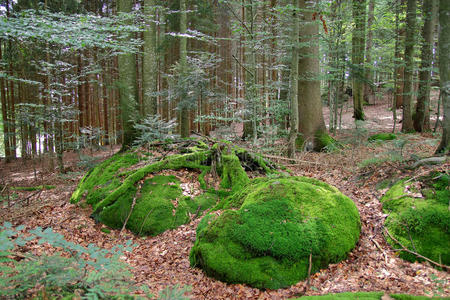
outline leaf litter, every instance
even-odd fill
[[[29,229],[39,226],[44,228],[49,227],[64,235],[67,240],[86,246],[91,243],[108,250],[118,244],[130,240],[137,245],[132,252],[125,253],[122,259],[130,265],[137,283],[146,284],[154,295],[168,286],[179,284],[192,286],[192,290],[189,294],[192,299],[282,299],[304,295],[318,295],[332,293],[360,291],[384,291],[388,293],[403,293],[419,295],[450,295],[449,274],[433,268],[425,263],[410,263],[399,258],[386,242],[382,234],[384,219],[388,216],[383,213],[379,199],[387,189],[376,190],[377,184],[384,180],[390,180],[436,170],[449,172],[449,164],[431,167],[421,167],[414,171],[403,168],[400,163],[385,162],[381,165],[358,169],[357,162],[368,156],[375,155],[375,151],[361,145],[361,149],[344,150],[347,153],[301,153],[301,159],[312,163],[289,165],[294,175],[314,177],[337,187],[354,201],[360,211],[362,226],[361,237],[355,248],[344,261],[334,264],[312,275],[308,286],[306,280],[285,289],[263,291],[240,284],[227,284],[206,276],[202,270],[189,267],[189,252],[195,240],[195,232],[201,216],[187,224],[153,237],[137,237],[126,229],[121,236],[119,230],[112,230],[108,234],[101,231],[105,226],[90,218],[91,209],[69,203],[68,200],[78,181],[73,178],[69,180],[62,179],[53,172],[48,172],[38,184],[52,183],[57,189],[43,191],[39,197],[31,200],[28,205],[24,202],[13,203],[8,207],[1,203],[0,222],[9,221],[16,225],[23,224]],[[199,193],[198,174],[184,169],[177,171],[164,171],[160,175],[174,175],[180,180],[184,195],[194,196]],[[14,173],[15,185],[38,185],[26,168],[2,164],[3,178],[8,178]],[[55,249],[45,244],[40,245],[35,243],[17,250],[38,255],[55,253]],[[25,197],[29,192],[23,191],[19,197]]]

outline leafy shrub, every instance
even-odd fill
[[[76,294],[88,299],[110,298],[112,297],[125,298],[140,290],[145,292],[147,296],[150,296],[145,286],[136,286],[131,279],[132,275],[127,264],[119,259],[125,251],[132,251],[131,241],[127,241],[124,245],[118,245],[109,250],[101,249],[92,244],[85,248],[77,244],[65,240],[61,234],[54,232],[51,228],[43,229],[39,227],[29,231],[25,236],[22,232],[25,226],[14,227],[9,223],[5,223],[0,229],[0,291],[0,297],[14,297],[23,298],[29,296],[29,290],[41,286],[47,295],[59,295],[68,296]],[[28,254],[21,260],[16,261],[11,257],[22,257],[14,252],[18,247],[23,247],[31,240],[38,240],[39,244],[47,243],[61,251],[50,256],[46,255],[39,256]]]

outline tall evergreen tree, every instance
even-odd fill
[[[181,72],[184,73],[186,72],[187,56],[187,39],[185,35],[187,28],[187,11],[186,0],[180,0],[180,36],[181,34],[180,41],[180,62]],[[180,131],[181,137],[189,137],[190,133],[190,112],[186,105],[182,105],[180,112]],[[180,99],[181,102],[185,99]]]
[[[135,54],[131,53],[120,54],[118,58],[119,78],[120,105],[123,136],[122,150],[131,146],[136,137],[136,133],[132,123],[139,117],[137,116],[138,110],[138,95],[136,67],[136,61]],[[133,11],[134,0],[117,0],[117,11],[120,12],[129,13]]]
[[[157,115],[157,99],[155,95],[157,88],[157,64],[156,41],[156,36],[157,34],[156,29],[155,8],[156,0],[145,0],[144,5],[144,13],[146,25],[146,29],[144,32],[144,43],[143,66],[142,78],[143,82],[143,100],[144,108],[143,106],[144,115],[148,114]]]
[[[300,0],[293,0],[293,5],[295,9],[292,16],[294,25],[291,36],[292,48],[291,73],[291,87],[290,91],[291,103],[290,126],[290,133],[288,153],[289,157],[294,157],[295,155],[296,141],[298,133],[298,122],[299,118],[298,109],[298,92],[299,60],[298,46],[299,36],[299,20],[298,9],[300,6]]]
[[[352,69],[353,91],[354,116],[355,120],[364,120],[363,104],[364,98],[364,85],[363,81],[364,75],[365,32],[366,18],[366,0],[353,0],[353,11],[354,26],[352,34]]]
[[[416,14],[417,0],[408,0],[407,3],[406,29],[405,50],[405,65],[404,78],[403,101],[403,107],[402,130],[404,132],[409,132],[414,131],[412,116],[413,82],[414,60],[414,50],[416,30]]]
[[[450,153],[450,55],[449,57],[450,49],[450,1],[446,0],[440,0],[439,15],[439,23],[440,27],[439,34],[439,62],[440,82],[441,94],[444,112],[443,129],[443,133],[441,141],[435,153],[441,153],[446,152],[448,156]]]
[[[373,43],[373,29],[372,29],[374,18],[375,0],[369,0],[369,5],[367,23],[367,37],[365,53],[366,55],[365,61],[366,65],[365,74],[364,97],[364,100],[367,104],[369,101],[369,97],[373,92],[372,88],[373,74],[372,59],[371,54]]]

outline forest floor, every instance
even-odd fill
[[[400,259],[383,238],[383,222],[386,217],[379,201],[386,189],[381,189],[382,184],[408,176],[419,176],[433,169],[449,172],[450,163],[432,167],[423,166],[413,170],[406,168],[412,157],[431,157],[440,138],[429,133],[401,135],[405,142],[403,148],[392,142],[369,144],[365,142],[369,132],[390,132],[392,127],[392,118],[385,102],[366,107],[367,124],[364,137],[349,125],[354,122],[351,116],[351,106],[343,115],[343,128],[335,138],[346,142],[344,149],[330,153],[299,153],[295,164],[288,165],[295,175],[308,176],[322,180],[337,187],[354,201],[360,212],[362,224],[361,238],[346,260],[313,274],[305,294],[312,295],[353,291],[384,291],[388,293],[403,293],[419,295],[433,295],[450,296],[449,274],[422,263],[411,263]],[[153,237],[139,238],[127,231],[121,235],[119,230],[113,230],[108,234],[101,231],[102,225],[90,218],[90,208],[83,208],[69,203],[69,199],[83,173],[77,168],[78,157],[74,154],[68,154],[65,158],[68,174],[60,175],[45,161],[41,162],[34,168],[32,163],[19,160],[9,164],[0,161],[0,180],[11,186],[34,186],[48,184],[57,188],[39,192],[15,191],[15,198],[0,204],[0,224],[7,220],[15,225],[23,224],[30,229],[37,226],[50,227],[64,235],[67,240],[86,246],[91,243],[104,248],[108,248],[130,239],[137,245],[132,252],[126,253],[125,261],[132,266],[136,282],[146,284],[154,294],[169,285],[179,284],[193,286],[190,295],[193,299],[282,299],[303,295],[308,281],[303,281],[286,289],[263,291],[239,284],[226,284],[206,276],[201,270],[190,268],[188,255],[195,239],[195,230],[200,218],[178,228]],[[378,157],[391,157],[394,153],[403,157],[403,161],[388,160],[363,164],[364,159]],[[32,245],[26,250],[38,255],[46,250],[45,245]],[[100,159],[108,157],[119,148],[114,148],[94,153]],[[325,108],[324,115],[326,119],[328,113]]]

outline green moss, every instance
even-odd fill
[[[242,167],[239,158],[233,153],[231,154],[222,154],[221,159],[221,176],[222,180],[221,183],[221,187],[227,189],[231,189],[232,191],[236,191],[240,189],[248,183],[249,179],[246,173]]]
[[[127,222],[127,228],[138,234],[153,235],[159,234],[165,230],[176,227],[189,221],[192,216],[196,216],[231,193],[240,189],[248,183],[249,179],[236,152],[242,154],[247,152],[243,149],[233,147],[230,143],[211,146],[211,150],[204,150],[208,147],[205,143],[185,154],[172,155],[161,160],[138,168],[134,166],[138,162],[138,156],[134,153],[126,153],[118,154],[105,161],[89,172],[81,181],[77,189],[71,197],[71,202],[76,203],[85,198],[87,203],[92,205],[94,218],[112,228],[121,228],[130,213],[134,198],[136,203]],[[201,171],[199,178],[200,185],[204,193],[193,199],[183,196],[178,180],[174,177],[160,176],[155,176],[151,179],[145,179],[150,175],[166,169],[176,170],[182,168],[193,169]],[[221,190],[217,191],[207,186],[205,175],[211,171],[211,163],[213,159],[217,164],[217,171],[221,179]],[[271,170],[266,164],[262,157],[252,156],[250,162],[257,165],[263,173]]]
[[[315,151],[331,150],[342,148],[342,146],[326,132],[325,132],[320,131],[315,134]]]
[[[101,232],[108,234],[111,233],[110,229],[109,229],[105,227],[103,227],[102,229],[101,227]]]
[[[368,137],[368,141],[370,142],[379,141],[393,140],[397,138],[397,137],[395,134],[391,133],[377,133],[379,134],[375,134]]]
[[[71,203],[78,203],[86,195],[86,201],[90,204],[95,204],[99,202],[120,185],[120,179],[116,177],[116,175],[120,169],[127,168],[137,163],[138,161],[138,156],[134,153],[127,153],[123,154],[117,154],[106,160],[87,173],[83,178],[70,198]]]
[[[168,229],[174,228],[189,221],[188,211],[182,195],[182,191],[179,185],[179,180],[174,176],[155,176],[145,181],[140,192],[140,197],[137,198],[126,227],[137,234],[150,235],[156,235]],[[133,187],[130,192],[123,195],[113,204],[103,209],[99,215],[99,220],[105,224],[113,228],[121,228],[127,217],[130,213],[131,206],[136,193],[136,188]],[[178,201],[178,207],[173,205]]]
[[[12,190],[23,191],[32,191],[45,190],[49,190],[54,189],[57,187],[53,185],[38,185],[40,186],[22,187],[13,187]]]
[[[173,155],[161,161],[146,166],[139,169],[130,175],[113,191],[107,195],[93,206],[94,213],[99,213],[104,208],[114,203],[121,195],[126,194],[130,189],[133,186],[140,180],[144,178],[148,174],[158,172],[167,169],[172,169],[174,170],[182,168],[198,169],[203,170],[211,167],[202,164],[208,159],[209,150],[202,152],[198,152],[180,155]]]
[[[400,181],[393,186],[384,196],[381,200],[383,204],[383,210],[389,214],[385,224],[390,233],[401,243],[407,248],[416,252],[435,261],[441,262],[448,265],[450,262],[450,212],[448,209],[448,200],[450,196],[448,189],[448,176],[444,174],[432,174],[431,176],[419,178],[421,185],[414,184],[415,181],[409,182],[405,180]],[[421,260],[414,255],[401,251],[400,256],[405,259],[411,261]],[[388,238],[388,242],[396,248],[400,247],[393,241]],[[421,186],[420,190],[416,190],[418,186]],[[421,193],[424,197],[418,197]]]
[[[307,300],[311,300],[315,299],[320,300],[331,300],[335,299],[356,300],[380,300],[381,298],[384,294],[383,292],[359,292],[355,293],[350,292],[346,293],[343,293],[331,294],[319,296],[306,296],[298,298],[296,299]]]
[[[450,299],[449,297],[434,297],[418,296],[402,294],[393,294],[389,295],[394,299],[403,300],[419,300],[438,299],[443,299],[441,300],[448,299],[446,300]]]
[[[330,263],[342,260],[354,246],[359,237],[360,227],[359,214],[353,202],[333,187],[313,179],[302,177],[281,177],[273,179],[255,179],[242,190],[234,194],[223,206],[238,208],[238,210],[227,210],[219,216],[209,215],[202,220],[197,230],[197,239],[190,255],[191,265],[201,267],[209,275],[230,283],[244,282],[254,287],[276,289],[292,285],[308,275],[309,257],[312,253],[312,268],[314,272],[326,266]]]

